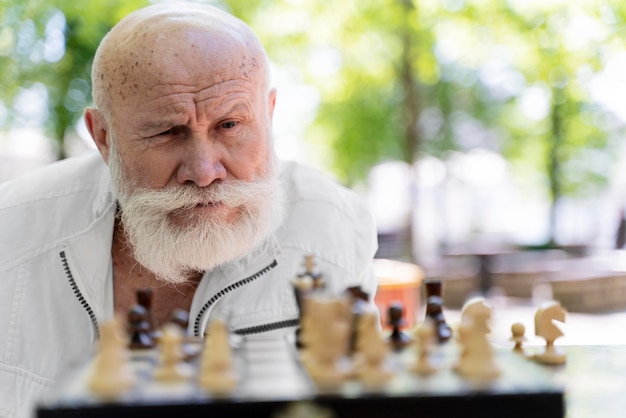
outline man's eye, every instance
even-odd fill
[[[226,122],[222,122],[220,126],[225,129],[229,129],[234,128],[237,124],[237,122],[233,121],[228,121]]]
[[[174,134],[174,133],[173,129],[169,129],[167,130],[162,132],[154,136],[168,136]]]
[[[182,134],[184,134],[184,129],[183,129],[179,127],[175,127],[168,129],[157,134],[152,137],[157,138],[169,137],[178,136]]]

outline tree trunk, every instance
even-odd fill
[[[556,245],[556,230],[558,221],[557,216],[557,204],[561,195],[561,167],[560,169],[561,150],[564,136],[562,118],[561,112],[563,104],[563,98],[564,92],[556,87],[553,91],[553,99],[551,109],[551,120],[552,126],[550,140],[549,142],[550,146],[548,160],[548,172],[550,189],[549,230],[548,245]]]
[[[416,10],[411,0],[400,0],[404,10],[404,20],[401,31],[402,49],[400,72],[401,80],[404,90],[403,105],[405,129],[405,145],[404,149],[406,161],[412,165],[416,160],[420,147],[421,141],[418,123],[420,114],[419,95],[414,66],[415,46],[413,42],[413,32],[411,20],[416,18]],[[416,253],[417,245],[414,232],[414,210],[416,206],[417,190],[415,173],[411,169],[410,190],[410,212],[408,230],[409,241],[408,250],[412,261],[418,262]]]

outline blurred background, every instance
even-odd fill
[[[206,1],[228,10],[248,23],[261,38],[272,61],[273,81],[279,92],[274,125],[277,151],[282,158],[302,161],[320,168],[367,199],[379,222],[379,257],[419,265],[425,277],[438,277],[445,281],[445,301],[452,309],[474,294],[531,304],[555,297],[570,311],[604,316],[626,311],[626,256],[622,256],[626,235],[624,208],[626,204],[626,152],[623,139],[626,126],[626,2],[615,0],[350,0],[323,2],[312,0]],[[90,63],[99,40],[120,17],[151,2],[143,0],[38,1],[1,0],[0,9],[0,181],[7,180],[42,165],[93,150],[81,120],[84,107],[90,105]]]

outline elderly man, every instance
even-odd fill
[[[99,326],[118,312],[125,314],[134,301],[137,288],[152,288],[155,323],[162,324],[176,307],[190,311],[189,332],[201,337],[211,317],[225,318],[232,333],[249,334],[265,332],[292,333],[300,320],[291,281],[301,271],[304,257],[312,254],[331,294],[341,294],[346,288],[358,286],[373,296],[377,286],[371,265],[376,248],[376,233],[370,214],[354,195],[307,167],[276,160],[270,137],[276,93],[269,85],[267,57],[258,39],[245,24],[221,10],[204,5],[167,3],[142,9],[126,17],[104,38],[95,56],[92,76],[95,107],[85,110],[85,122],[100,153],[60,162],[0,186],[0,417],[26,416],[39,396],[43,395],[63,372],[87,356],[99,335]]]

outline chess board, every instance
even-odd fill
[[[36,409],[37,418],[104,417],[128,418],[143,417],[169,417],[178,415],[188,417],[235,416],[279,418],[300,417],[357,417],[362,418],[392,416],[396,418],[411,417],[458,417],[479,416],[484,418],[495,417],[565,417],[564,390],[553,378],[554,369],[549,366],[542,366],[513,353],[509,347],[496,349],[496,360],[502,372],[498,378],[491,380],[470,380],[454,372],[452,366],[459,355],[453,341],[442,345],[433,353],[433,362],[440,369],[427,377],[407,371],[415,356],[410,347],[389,356],[387,364],[394,376],[387,382],[377,387],[364,385],[356,380],[350,379],[331,389],[319,390],[309,378],[300,361],[299,353],[293,342],[285,339],[256,336],[240,340],[233,349],[235,371],[238,378],[238,386],[232,394],[217,397],[200,388],[193,379],[180,383],[163,383],[155,381],[151,375],[159,355],[154,351],[132,352],[132,367],[139,382],[122,397],[114,401],[104,402],[89,392],[86,382],[90,372],[90,363],[76,370],[61,382],[54,394]]]

